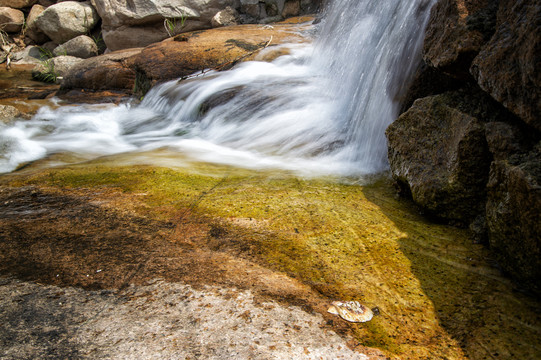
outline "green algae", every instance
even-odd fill
[[[513,290],[513,285],[486,263],[491,256],[483,246],[472,244],[467,231],[429,222],[417,214],[414,205],[396,198],[388,180],[384,179],[367,186],[360,186],[323,179],[300,179],[284,173],[270,172],[255,172],[201,164],[179,169],[144,166],[112,166],[100,161],[15,176],[4,176],[1,182],[14,186],[33,184],[58,188],[86,189],[92,191],[111,189],[133,194],[142,194],[145,205],[138,210],[160,219],[174,219],[181,210],[188,209],[213,219],[210,234],[218,237],[223,233],[239,234],[238,241],[250,244],[251,254],[268,267],[285,273],[304,282],[330,300],[358,300],[370,307],[378,307],[381,314],[368,323],[349,325],[351,332],[362,345],[382,349],[392,358],[427,359],[539,358],[541,354],[538,341],[540,335],[539,302]]]

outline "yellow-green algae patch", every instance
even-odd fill
[[[370,307],[378,307],[381,314],[368,323],[348,324],[352,333],[362,345],[383,349],[392,359],[541,359],[539,302],[513,290],[513,285],[488,264],[489,253],[483,246],[472,244],[467,231],[428,222],[407,202],[396,199],[388,180],[383,179],[371,185],[363,186],[341,183],[335,180],[303,180],[284,173],[254,172],[210,165],[194,165],[186,169],[172,169],[144,166],[107,166],[94,162],[87,164],[46,170],[32,174],[4,176],[1,182],[13,186],[31,184],[61,188],[96,189],[111,188],[134,194],[141,194],[146,206],[138,210],[159,219],[174,219],[182,209],[188,208],[212,219],[218,227],[234,233],[239,229],[252,236],[239,236],[239,241],[249,242],[261,264],[299,279],[331,300],[357,300]]]

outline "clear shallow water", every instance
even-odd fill
[[[67,152],[96,156],[167,148],[194,159],[251,168],[276,168],[317,175],[331,174],[344,175],[371,174],[387,169],[385,129],[395,118],[400,104],[400,99],[418,62],[423,31],[432,0],[383,1],[371,0],[334,0],[327,8],[323,22],[319,24],[317,40],[313,44],[291,45],[290,53],[271,62],[246,62],[227,72],[211,72],[202,77],[180,82],[172,81],[154,88],[139,105],[61,107],[55,110],[43,108],[31,120],[0,127],[0,172],[10,172],[22,163],[39,159],[54,153]]]

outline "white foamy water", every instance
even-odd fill
[[[327,174],[350,175],[376,173],[387,168],[385,129],[396,117],[400,105],[399,99],[418,63],[424,30],[432,0],[332,0],[327,9],[314,44],[292,45],[290,54],[280,57],[271,63],[257,61],[244,63],[227,72],[209,72],[205,76],[183,81],[171,81],[152,89],[140,105],[62,107],[53,111],[43,107],[32,120],[0,127],[0,172],[11,171],[22,163],[42,158],[52,153],[69,152],[95,156],[168,148],[192,159],[251,168],[280,168],[307,174]]]

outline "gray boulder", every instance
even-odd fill
[[[53,52],[55,56],[67,55],[85,59],[91,57],[98,55],[98,47],[94,40],[88,36],[84,35],[80,35],[55,48]]]
[[[97,13],[91,5],[87,2],[66,1],[51,6],[46,9],[36,18],[36,26],[52,40],[58,44],[64,43],[78,36],[88,33],[97,24],[99,17]]]
[[[238,7],[239,0],[185,0],[173,2],[164,0],[91,0],[102,20],[103,38],[109,50],[116,50],[128,48],[145,46],[164,39],[169,36],[164,25],[164,19],[178,19],[177,22],[182,22],[182,28],[177,31],[189,31],[210,28],[212,19],[216,13],[230,6],[234,8]]]

